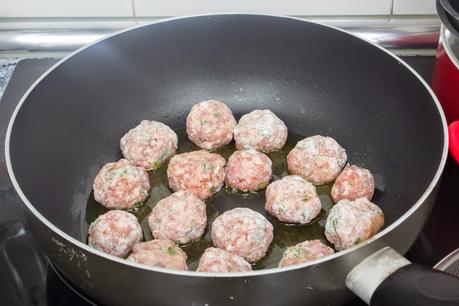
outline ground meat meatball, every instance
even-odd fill
[[[99,216],[89,227],[88,244],[93,247],[104,252],[115,256],[124,258],[131,250],[135,243],[139,242],[142,238],[142,229],[136,217],[128,212],[117,210],[113,210]]]
[[[225,170],[224,172],[225,159],[218,154],[210,153],[204,150],[200,150],[176,155],[170,160],[167,171],[167,174],[170,186],[174,191],[183,190],[189,190],[202,200],[207,199],[220,190],[225,179]]]
[[[215,219],[212,225],[212,230],[211,234],[213,243],[217,247],[245,258],[249,262],[255,262],[264,257],[273,238],[273,227],[264,216],[259,213],[247,208],[235,208],[224,213]]]
[[[124,157],[133,163],[134,165],[142,167],[146,170],[158,169],[165,161],[176,153],[178,141],[178,137],[174,131],[166,125],[160,122],[154,121],[143,120],[139,125],[129,131],[121,138],[120,145]]]
[[[184,251],[170,240],[152,240],[151,241],[138,243],[134,245],[132,254],[126,259],[142,264],[149,265],[149,266],[165,268],[177,270],[187,270],[186,259],[187,261],[187,256]]]
[[[236,125],[236,121],[230,109],[222,102],[214,100],[207,101],[204,101],[194,105],[186,120],[186,128],[189,139],[198,146],[204,149],[210,150],[218,148],[231,142],[233,135],[233,131]]]
[[[321,210],[322,206],[315,187],[300,176],[290,175],[272,183],[267,187],[265,195],[266,197],[265,209],[272,215],[284,222],[292,223],[307,224],[317,217]]]
[[[288,132],[287,126],[274,113],[269,110],[255,110],[250,113],[242,116],[234,130],[234,136],[237,150],[250,148],[264,152],[271,152],[281,149],[285,144],[287,140]]]
[[[290,173],[301,176],[308,181],[314,184],[319,185],[325,184],[334,181],[341,171],[345,164],[347,159],[347,156],[345,151],[333,138],[318,135],[306,138],[298,142],[294,148],[289,153],[287,157],[288,167]]]
[[[249,148],[248,150],[235,151],[229,158],[226,168],[226,182],[229,187],[243,191],[255,191],[263,189],[267,186],[272,176],[272,162],[267,155]]]
[[[211,247],[206,249],[201,258],[197,270],[199,272],[241,272],[252,271],[251,265],[241,257],[239,256],[218,248]]]
[[[384,215],[381,209],[376,205],[372,203],[366,198],[361,198],[354,201],[342,200],[333,206],[329,213],[326,223],[325,230],[325,234],[328,240],[335,245],[336,250],[342,250],[353,246],[368,239],[377,233],[384,226]]]
[[[333,249],[325,245],[319,240],[308,240],[300,243],[294,246],[288,248],[284,251],[283,256],[279,264],[279,267],[283,267],[295,265],[303,263],[323,257],[331,255],[335,252]]]
[[[148,175],[146,171],[143,168],[134,166],[129,161],[122,159],[116,162],[106,164],[96,176],[93,186],[95,200],[104,206],[110,209],[131,209],[136,203],[144,201],[147,197],[150,186]]]
[[[207,222],[206,209],[206,204],[202,201],[190,191],[186,190],[180,190],[159,201],[153,209],[148,219],[148,223],[153,235],[157,239],[169,239],[176,243],[185,244],[195,240],[203,235]]]
[[[347,165],[338,177],[334,183],[331,191],[331,195],[334,201],[337,202],[344,199],[350,200],[352,201],[363,197],[371,200],[374,193],[375,187],[375,182],[373,177],[369,170],[353,165]]]

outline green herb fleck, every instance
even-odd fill
[[[215,112],[214,115],[215,118],[219,118],[221,114],[217,112]]]
[[[302,259],[302,255],[301,252],[298,247],[294,246],[296,247],[292,247],[291,252],[292,255],[295,259],[300,260]]]
[[[168,247],[167,251],[169,255],[173,256],[176,255],[177,252],[176,251],[173,247]]]
[[[268,182],[263,182],[258,185],[258,190],[260,190],[266,188],[268,184]]]
[[[154,170],[160,168],[162,164],[162,162],[161,161],[157,161],[153,163],[153,168]]]
[[[139,202],[141,201],[137,202],[133,205],[132,209],[134,210],[138,209],[137,210],[143,205],[143,202]]]
[[[209,192],[213,194],[214,193],[215,193],[217,188],[215,188],[217,187],[213,185],[208,189],[209,191]]]
[[[278,202],[273,205],[273,209],[274,209],[276,213],[283,214],[286,212],[286,208],[284,206],[282,202]]]
[[[109,173],[109,179],[112,179],[116,177],[121,177],[127,174],[127,169],[123,168],[119,169],[113,170]]]
[[[208,122],[209,121],[205,119],[200,121],[201,125],[206,125]]]
[[[203,164],[203,168],[204,172],[212,171],[214,167],[213,166],[213,165],[208,162],[206,162]]]
[[[364,241],[359,237],[354,241],[354,243],[352,244],[356,245],[361,243],[362,242]]]
[[[332,222],[332,226],[335,232],[337,232],[338,221],[337,219],[333,219]]]

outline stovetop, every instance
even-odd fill
[[[0,305],[8,305],[12,306],[21,305],[57,305],[78,306],[93,305],[89,298],[84,296],[67,280],[54,270],[42,253],[38,250],[28,230],[23,211],[24,207],[10,184],[6,170],[4,156],[4,141],[6,128],[13,109],[27,89],[41,74],[57,61],[56,59],[27,59],[19,62],[16,67],[0,102]],[[459,223],[457,219],[459,215],[459,204],[456,199],[455,193],[459,179],[459,167],[449,158],[440,188],[437,203],[425,228],[407,255],[411,261],[432,266],[450,252],[459,247],[459,235],[453,233],[459,232]],[[411,65],[430,83],[431,79],[434,57],[406,57],[405,60]],[[348,305],[366,305],[357,299]]]

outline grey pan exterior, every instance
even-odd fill
[[[418,79],[420,86],[429,92],[436,109],[436,115],[440,117],[443,141],[437,169],[429,180],[428,186],[413,206],[376,236],[354,248],[339,253],[331,257],[291,268],[262,270],[251,273],[239,273],[207,274],[191,272],[180,272],[142,266],[112,257],[93,249],[61,230],[46,219],[33,205],[33,199],[28,199],[16,178],[10,152],[11,136],[15,119],[23,103],[36,85],[57,67],[87,47],[69,56],[48,71],[25,95],[16,109],[8,128],[6,142],[6,154],[8,170],[15,187],[28,209],[31,228],[39,244],[57,268],[85,292],[103,304],[116,305],[133,304],[180,305],[281,305],[287,302],[289,305],[318,304],[338,305],[350,299],[352,295],[345,287],[345,278],[348,272],[365,257],[388,245],[401,253],[406,252],[416,238],[427,218],[433,206],[436,188],[446,161],[447,151],[447,130],[443,113],[436,98],[428,86],[415,72],[399,59],[387,53],[409,69]],[[154,27],[154,24],[141,27]],[[288,20],[296,21],[293,17]],[[279,18],[266,16],[266,18]]]
[[[352,268],[368,256],[386,246],[390,246],[403,255],[414,241],[428,217],[433,206],[436,193],[436,187],[415,212],[389,233],[333,259],[315,263],[293,269],[273,271],[257,275],[249,274],[217,276],[206,276],[154,271],[137,266],[129,265],[86,250],[70,242],[52,230],[32,214],[29,214],[30,226],[38,243],[58,270],[80,287],[83,292],[105,305],[255,305],[330,305],[341,305],[356,297],[345,287],[345,278]]]

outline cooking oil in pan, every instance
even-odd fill
[[[181,246],[188,256],[187,262],[189,270],[196,270],[200,257],[206,248],[212,246],[210,228],[216,217],[225,211],[237,207],[247,207],[263,214],[272,224],[274,228],[274,239],[265,257],[253,266],[253,270],[277,267],[282,255],[286,248],[306,240],[320,239],[327,244],[324,233],[325,218],[333,203],[330,196],[331,186],[325,185],[317,188],[322,204],[322,210],[318,217],[309,224],[300,226],[282,223],[267,213],[264,209],[265,200],[264,191],[253,193],[244,193],[228,188],[224,188],[207,201],[207,225],[206,230],[202,238],[190,244]],[[129,212],[133,213],[139,220],[142,227],[145,241],[153,239],[147,223],[148,216],[158,201],[172,193],[168,187],[167,164],[149,173],[151,187],[149,198],[143,203],[135,206]],[[273,181],[288,175],[286,158],[288,153],[303,136],[289,131],[287,143],[282,150],[267,154],[273,162]],[[93,192],[90,193],[86,209],[86,220],[87,226],[99,216],[108,210],[94,200]],[[185,128],[176,129],[179,140],[179,146],[178,153],[200,150],[187,137]],[[233,141],[231,143],[214,151],[227,159],[236,150]]]

